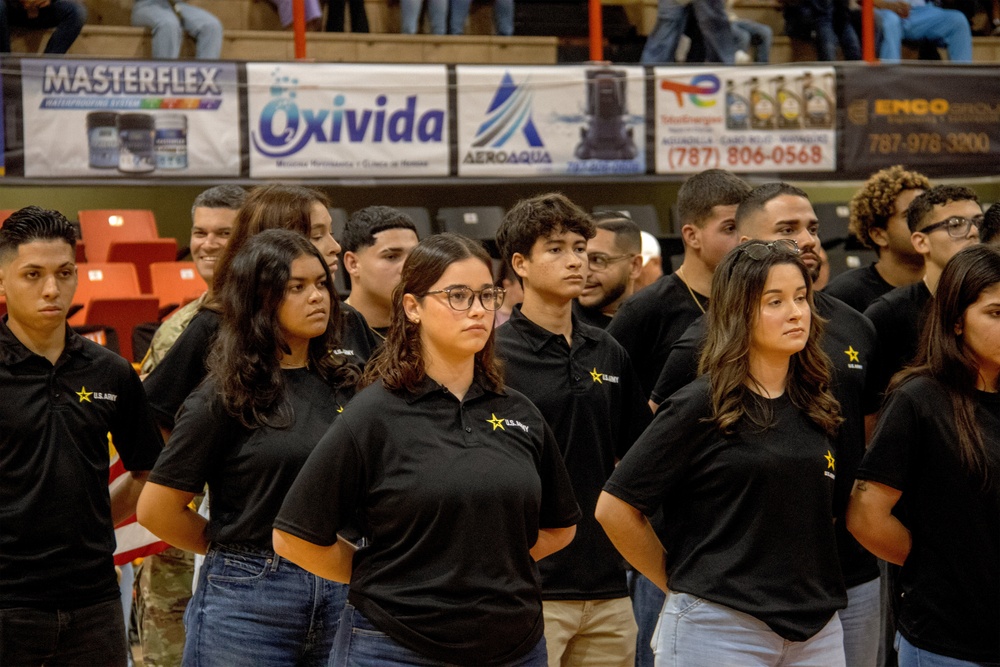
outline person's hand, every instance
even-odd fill
[[[908,18],[910,13],[911,7],[907,2],[900,0],[883,0],[876,5],[880,8],[892,11],[902,18]]]

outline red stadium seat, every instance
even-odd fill
[[[152,288],[152,294],[158,297],[161,309],[170,305],[181,306],[197,298],[207,290],[207,285],[196,270],[194,262],[171,262],[156,262],[150,265]]]
[[[111,263],[130,262],[136,267],[141,293],[146,294],[154,294],[150,273],[150,264],[175,261],[177,254],[177,245],[176,240],[170,238],[139,241],[112,242],[108,251],[107,262]]]
[[[87,244],[88,259],[92,262],[108,262],[108,253],[112,243],[120,242],[154,240],[159,238],[154,215],[150,210],[109,209],[111,210],[82,210],[78,212],[82,238]]]

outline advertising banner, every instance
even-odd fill
[[[642,67],[523,67],[457,66],[458,176],[533,176],[559,174],[640,174],[646,171],[645,140],[645,79]]]
[[[964,67],[900,66],[843,70],[845,95],[848,100],[844,125],[842,172],[861,177],[898,163],[929,174],[953,175],[964,174],[1000,174],[1000,81],[996,68]]]
[[[448,78],[446,66],[364,65],[267,63],[247,65],[250,153],[250,176],[255,178],[296,177],[401,177],[448,176],[449,168]]]
[[[835,73],[832,67],[733,67],[714,70],[710,73],[703,69],[655,68],[654,106],[656,173],[694,173],[709,168],[720,168],[742,173],[759,172],[832,172],[836,165],[835,127],[837,116]]]
[[[240,176],[239,99],[236,64],[212,62],[153,62],[101,60],[53,60],[23,59],[21,65],[26,177],[142,177]]]

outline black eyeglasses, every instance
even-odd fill
[[[446,293],[448,305],[456,311],[466,311],[470,310],[477,295],[483,308],[488,311],[496,311],[503,303],[506,291],[502,288],[494,286],[484,288],[480,290],[474,290],[464,285],[454,285],[438,290],[426,292],[422,296]]]
[[[796,241],[789,239],[780,239],[771,242],[755,241],[749,242],[744,246],[740,250],[746,254],[752,259],[757,260],[762,260],[772,253],[780,253],[798,255],[800,251]]]
[[[590,269],[596,271],[602,271],[608,268],[609,265],[616,263],[625,259],[632,259],[636,254],[627,254],[612,256],[602,253],[588,253],[588,264]]]
[[[928,234],[942,228],[946,229],[950,237],[955,238],[965,238],[973,225],[979,230],[984,222],[984,216],[980,215],[972,218],[967,218],[960,216],[956,216],[950,217],[945,220],[929,225],[917,231]]]

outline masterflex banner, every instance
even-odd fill
[[[761,172],[832,172],[837,164],[835,130],[837,115],[835,72],[832,67],[736,67],[711,70],[661,67],[654,70],[654,117],[657,173],[694,173],[710,168],[720,168],[742,173]]]
[[[240,176],[239,94],[236,64],[213,62],[152,62],[101,60],[53,60],[23,59],[21,65],[26,177],[58,177],[77,176],[114,178],[144,176],[158,177]]]
[[[459,176],[532,176],[558,174],[640,174],[646,171],[645,142],[645,81],[643,68],[606,66],[526,67],[457,66],[458,170]]]
[[[448,78],[446,66],[371,65],[275,63],[247,64],[250,156],[250,176],[254,178],[399,177],[448,176],[449,170]]]

